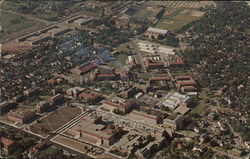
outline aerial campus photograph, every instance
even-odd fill
[[[132,1],[106,0],[0,0],[0,158],[7,159],[91,159],[95,158],[110,159],[250,159],[250,1],[147,1],[136,0]]]

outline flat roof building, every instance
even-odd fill
[[[132,99],[131,100],[127,100],[122,98],[117,97],[113,97],[111,100],[107,100],[103,102],[103,107],[109,110],[112,110],[117,109],[125,113],[128,113],[129,112],[136,107],[136,101]]]
[[[66,94],[67,96],[71,96],[75,98],[79,96],[78,95],[84,91],[85,91],[85,88],[79,87],[75,86],[77,87],[69,88],[70,89],[66,90]]]
[[[170,128],[174,130],[177,130],[183,127],[183,123],[185,119],[186,118],[182,115],[177,115],[173,120],[169,119],[164,119],[163,121],[163,125]]]
[[[121,127],[119,127],[112,125],[103,125],[103,124],[100,118],[97,118],[99,122],[92,122],[94,121],[88,116],[81,118],[79,123],[70,130],[76,134],[74,135],[79,135],[79,137],[91,138],[92,139],[99,143],[101,145],[107,146],[112,145],[115,141],[117,139],[121,136],[122,132],[123,131]],[[96,119],[94,120],[95,121],[96,121]]]
[[[100,100],[102,96],[102,95],[96,92],[90,91],[86,90],[88,91],[85,91],[79,94],[79,98],[80,98],[89,102],[91,102],[100,101]]]
[[[23,92],[24,96],[32,97],[32,96],[36,95],[40,92],[40,88],[38,87],[32,87],[24,91]]]
[[[0,150],[3,150],[4,155],[6,155],[6,156],[11,154],[15,152],[18,147],[18,144],[14,141],[10,139],[3,137],[0,136]]]
[[[151,114],[149,114],[145,113],[147,112],[134,110],[130,112],[128,116],[128,118],[134,120],[143,121],[148,124],[154,125],[158,124],[160,120],[160,116],[155,115]]]
[[[149,27],[144,34],[146,36],[150,39],[157,39],[161,37],[163,37],[169,32],[167,30],[156,28]]]
[[[16,104],[14,102],[8,101],[3,101],[5,102],[1,102],[0,105],[0,115],[2,115],[9,112],[11,109],[15,108]]]
[[[186,106],[186,108],[189,102],[190,97],[189,97],[185,95],[183,95],[177,92],[171,92],[167,94],[158,104],[158,105],[162,105],[169,108],[171,110],[172,110],[179,106]]]
[[[34,110],[18,110],[14,111],[10,111],[7,115],[7,119],[21,124],[25,124],[30,121],[35,117],[36,111]]]
[[[85,74],[89,72],[95,68],[96,68],[96,65],[93,63],[86,63],[88,64],[84,64],[80,66],[78,66],[75,68],[70,70],[70,72],[76,75],[81,75]]]

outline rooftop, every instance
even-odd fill
[[[158,103],[158,105],[162,105],[161,104],[171,109],[175,109],[178,105],[179,107],[180,102],[185,102],[191,97],[189,97],[185,95],[183,95],[177,92],[171,92],[167,94],[163,99],[163,100]]]
[[[162,29],[149,27],[147,30],[147,31],[152,32],[158,33],[161,34],[165,34],[169,31]]]

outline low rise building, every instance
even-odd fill
[[[13,101],[5,101],[1,103],[0,104],[0,115],[1,115],[8,113],[12,108],[13,110],[16,106],[16,105]]]
[[[39,102],[36,106],[36,110],[38,113],[42,113],[46,111],[49,106],[49,103],[46,101],[43,101]]]
[[[116,109],[124,113],[128,113],[136,107],[136,101],[132,99],[133,100],[127,100],[122,98],[116,97],[112,98],[111,100],[107,100],[103,102],[103,107],[109,110],[113,110]]]
[[[62,102],[64,98],[65,97],[61,94],[56,94],[56,95],[48,99],[48,102],[50,106],[53,106]]]
[[[183,115],[178,115],[172,120],[173,119],[168,119],[168,118],[163,120],[163,125],[170,128],[174,130],[177,130],[183,127],[183,125],[185,118]]]
[[[170,109],[171,110],[173,110],[179,106],[182,106],[187,107],[189,105],[190,101],[190,97],[179,93],[177,92],[171,92],[167,94],[158,104],[158,105],[162,105]]]
[[[19,110],[15,111],[10,111],[7,115],[7,119],[21,124],[25,124],[33,119],[34,119],[35,115],[36,115],[36,111],[35,110],[31,111],[33,110]]]
[[[184,75],[182,76],[175,76],[175,80],[178,81],[192,80],[194,80],[194,78],[192,76],[188,75]]]
[[[171,81],[171,78],[169,77],[150,77],[149,79],[149,83],[152,88],[155,89],[162,89],[166,90],[169,89],[169,83],[167,83]]]
[[[96,65],[93,63],[85,63],[87,64],[83,64],[79,66],[78,66],[73,69],[69,70],[72,71],[70,72],[76,75],[83,75],[89,72],[95,68],[96,68]]]
[[[151,88],[149,84],[147,83],[145,84],[136,84],[134,85],[138,90],[144,92],[142,93],[147,94],[150,90]]]
[[[0,104],[0,115],[2,115],[8,113],[10,110],[15,108],[16,106],[16,104],[14,102],[10,101],[5,101],[1,103]]]
[[[40,92],[40,88],[38,87],[32,87],[24,91],[23,92],[24,96],[26,96],[31,97],[36,95]]]
[[[77,98],[79,94],[83,92],[84,90],[85,92],[85,88],[79,87],[74,87],[72,88],[71,88],[67,90],[66,89],[66,94],[67,96],[71,96],[75,98]]]
[[[156,152],[157,152],[158,148],[158,145],[157,144],[153,142],[149,142],[146,146],[141,149],[138,149],[135,153],[136,156],[140,158],[148,158],[148,157]]]
[[[46,141],[40,141],[39,143],[35,145],[31,150],[30,148],[30,153],[34,154],[38,152],[39,152],[44,149],[48,146]]]
[[[177,88],[181,89],[182,87],[187,86],[195,86],[193,87],[197,86],[197,83],[195,81],[191,80],[189,81],[178,81],[176,84]]]
[[[161,118],[159,118],[161,117],[156,115],[145,113],[147,112],[134,110],[133,111],[132,110],[128,116],[129,119],[135,120],[142,121],[148,124],[154,125],[158,124]]]
[[[102,70],[97,69],[92,75],[92,79],[95,80],[115,80],[117,77],[115,73],[115,70],[111,69],[100,69]]]
[[[124,81],[128,81],[129,79],[129,72],[128,71],[124,69],[120,69],[118,72],[119,75],[121,80]]]
[[[175,49],[177,49],[169,46],[161,45],[157,43],[154,43],[146,41],[141,41],[137,43],[139,50],[146,53],[154,55],[161,55],[161,54],[165,56],[170,56],[171,54],[171,57],[175,57]]]
[[[174,112],[179,113],[183,115],[184,115],[188,114],[191,110],[191,109],[185,106],[181,106],[177,107],[174,111]]]
[[[116,140],[121,137],[123,131],[121,127],[119,127],[112,125],[104,125],[100,116],[98,117],[94,117],[86,116],[82,118],[81,118],[80,122],[75,126],[71,129],[71,133],[75,134],[77,136],[82,137],[89,138],[96,141],[97,142],[101,145],[105,146],[109,146],[113,144],[115,141]]]
[[[23,95],[18,95],[14,97],[10,100],[16,103],[19,103],[24,101],[25,99]]]
[[[63,80],[62,79],[57,77],[54,77],[48,80],[47,81],[48,84],[54,86],[55,85],[59,85]]]
[[[136,88],[137,87],[131,87],[131,88],[124,90],[121,92],[121,96],[124,98],[130,98],[134,97],[134,95],[138,92]]]
[[[134,57],[135,56],[130,56],[132,55],[128,56],[127,60],[126,61],[127,66],[128,65],[130,69],[132,69],[136,68],[140,66],[136,61]]]
[[[85,91],[79,94],[79,98],[84,100],[88,102],[95,102],[100,101],[101,98],[102,100],[102,95],[96,92],[90,91]]]
[[[15,152],[18,147],[18,144],[10,139],[4,137],[0,137],[0,147],[1,153],[3,152],[2,156],[3,155],[10,155]]]
[[[183,68],[185,65],[184,61],[178,56],[176,54],[172,61],[169,61],[168,64],[168,68],[172,70],[179,69],[179,68]]]
[[[144,34],[146,36],[150,39],[158,39],[165,36],[168,32],[167,30],[156,28],[149,27]]]
[[[144,58],[145,64],[146,69],[161,69],[165,67],[165,65],[163,61],[159,60],[155,60],[154,58],[148,57],[146,58]]]
[[[38,113],[42,113],[46,111],[50,108],[51,108],[56,105],[61,103],[62,101],[63,103],[64,97],[62,94],[56,94],[56,95],[48,99],[49,100],[39,102],[36,106],[36,109]]]

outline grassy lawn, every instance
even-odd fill
[[[51,11],[47,13],[40,13],[36,15],[36,17],[47,20],[52,21],[58,20],[57,19],[57,18],[59,15],[59,13],[55,11]]]
[[[159,21],[155,27],[158,28],[164,29],[172,31],[176,31],[180,29],[184,26],[193,21],[199,18],[201,16],[194,13],[197,13],[197,9],[182,8],[178,8],[178,9],[169,15],[165,16]]]
[[[1,13],[0,22],[1,20],[1,25],[3,30],[9,32],[15,32],[26,29],[32,27],[33,27],[37,24],[35,22],[25,18],[26,17],[21,16],[17,16],[13,14],[10,13],[0,12]]]
[[[144,19],[148,17],[152,14],[152,11],[150,10],[144,9],[142,9],[137,12],[136,13],[134,16],[140,18]]]
[[[56,148],[52,147],[49,147],[45,149],[38,153],[40,154],[37,156],[45,156],[56,153],[58,150]]]
[[[125,43],[124,43],[117,47],[117,50],[122,51],[129,51],[128,45],[129,47],[130,43],[129,45],[130,42],[127,42]]]
[[[199,102],[199,105],[195,107],[192,111],[193,113],[197,113],[201,115],[208,107],[208,106],[205,102],[205,100],[209,98],[206,93],[206,89],[202,89],[200,94],[200,98],[201,98]]]
[[[116,56],[117,60],[115,61],[111,61],[107,63],[107,65],[113,68],[119,68],[123,67],[126,63],[126,60],[128,56],[124,54],[120,54]]]

